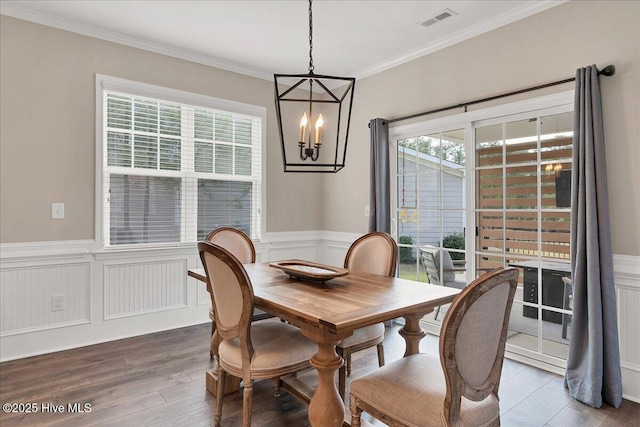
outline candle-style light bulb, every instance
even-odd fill
[[[316,128],[315,144],[319,146],[322,142],[322,133],[323,119],[322,114],[320,114],[316,122],[315,128]]]
[[[299,141],[304,143],[305,137],[306,127],[308,122],[308,118],[307,117],[306,112],[305,112],[302,117],[300,123],[300,137]]]

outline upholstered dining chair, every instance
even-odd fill
[[[351,270],[361,271],[379,275],[390,276],[395,275],[398,252],[397,244],[389,234],[381,232],[372,232],[358,238],[350,247],[345,258],[344,267]],[[351,372],[351,354],[377,345],[378,361],[380,367],[385,364],[383,343],[385,330],[383,322],[370,326],[355,330],[353,334],[345,339],[336,346],[337,353],[346,362],[339,370],[339,391],[341,398],[345,399],[346,378]]]
[[[251,239],[245,233],[238,229],[230,227],[220,227],[210,232],[206,237],[206,241],[213,243],[224,248],[234,255],[242,264],[254,263],[256,259],[256,255],[255,248]],[[210,357],[213,358],[217,353],[217,348],[218,338],[216,334],[216,325],[213,307],[213,301],[209,311],[209,316],[212,322],[210,352]],[[259,309],[255,309],[253,314],[252,321],[262,320],[273,316]]]
[[[250,280],[242,264],[230,251],[209,242],[198,242],[198,248],[209,286],[215,302],[214,309],[218,333],[221,339],[218,349],[218,386],[214,419],[215,425],[220,425],[226,375],[230,374],[242,379],[244,384],[243,397],[243,427],[251,426],[252,399],[253,395],[253,381],[263,379],[275,379],[277,388],[280,383],[279,377],[296,372],[310,367],[310,359],[317,351],[317,346],[301,334],[298,328],[283,322],[251,322],[254,308],[254,295]]]
[[[476,279],[455,298],[445,316],[440,337],[439,355],[420,353],[402,358],[351,382],[350,407],[352,418],[351,427],[359,427],[361,412],[365,411],[389,425],[398,426],[454,426],[459,427],[500,426],[500,412],[498,395],[509,317],[517,285],[518,271],[515,267],[497,269]]]

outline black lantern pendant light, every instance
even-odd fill
[[[308,74],[274,74],[276,110],[285,172],[337,172],[345,166],[345,161],[355,82],[355,78],[329,76],[314,74],[313,53],[313,29],[312,0],[309,0],[309,61]]]

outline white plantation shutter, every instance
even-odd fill
[[[183,99],[186,93],[167,90],[168,96],[151,97],[136,94],[136,90],[129,91],[106,88],[114,85],[104,84],[102,88],[102,233],[104,246],[175,244],[194,242],[203,239],[212,229],[223,226],[231,226],[241,229],[254,239],[260,239],[262,155],[263,116],[234,111],[228,107],[234,103],[196,95],[197,103],[175,102],[176,98]],[[213,108],[217,102],[224,108]],[[151,87],[161,93],[163,88]],[[143,85],[148,91],[150,85]]]

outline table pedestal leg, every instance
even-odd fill
[[[318,336],[308,335],[308,337],[316,342],[318,346],[318,353],[311,360],[311,364],[318,372],[319,376],[318,385],[309,405],[308,414],[311,426],[316,427],[337,427],[342,426],[344,419],[345,409],[335,384],[335,375],[337,371],[342,365],[343,361],[337,354],[335,350],[335,344],[340,341],[330,342],[318,342]]]
[[[208,370],[206,373],[206,390],[214,396],[217,396],[217,392],[218,374],[213,370]],[[240,390],[241,379],[228,374],[226,377],[225,385],[223,391],[224,395],[230,394]]]
[[[410,355],[419,353],[419,346],[420,340],[426,336],[426,332],[421,327],[419,322],[426,313],[410,314],[404,315],[405,323],[404,327],[398,333],[405,339],[406,347],[404,357]],[[434,311],[432,309],[428,312]]]

